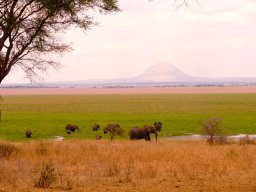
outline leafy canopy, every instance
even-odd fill
[[[63,42],[55,35],[66,30],[72,26],[86,30],[94,24],[93,19],[89,14],[92,10],[97,11],[103,14],[113,12],[119,11],[117,0],[0,0],[0,83],[9,73],[13,67],[19,67],[24,71],[30,80],[37,76],[39,71],[46,71],[49,67],[58,68],[60,64],[51,58],[51,54],[64,52],[71,48]]]

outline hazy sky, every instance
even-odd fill
[[[64,38],[68,42],[72,42],[73,51],[64,54],[59,58],[63,68],[58,72],[52,70],[42,77],[47,81],[79,80],[94,79],[106,79],[131,77],[139,75],[151,66],[163,61],[170,63],[189,75],[207,77],[233,76],[250,77],[256,77],[256,0],[200,0],[199,5],[195,2],[189,7],[184,7],[177,9],[173,4],[174,0],[156,0],[152,1],[144,0],[120,0],[120,4],[121,12],[109,15],[99,15],[95,18],[101,24],[84,33],[77,29],[68,31]],[[23,77],[25,76],[17,67],[11,73],[2,83],[29,82]]]

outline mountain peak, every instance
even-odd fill
[[[171,64],[167,62],[161,62],[157,64],[152,66],[147,70],[140,76],[137,78],[141,81],[146,82],[185,82],[190,81],[193,77],[190,76],[184,73]]]
[[[144,74],[147,73],[158,73],[170,71],[179,73],[183,73],[184,74],[183,72],[178,69],[170,63],[166,62],[161,62],[159,63],[154,65],[149,68]]]

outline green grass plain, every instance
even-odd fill
[[[31,129],[33,134],[31,139],[50,139],[56,136],[64,136],[65,138],[92,139],[99,133],[92,132],[91,127],[93,123],[98,122],[102,128],[108,123],[119,123],[126,131],[126,135],[123,139],[128,139],[128,133],[129,129],[135,126],[151,125],[156,121],[162,121],[163,127],[160,136],[177,135],[183,135],[191,133],[196,134],[200,133],[200,121],[206,118],[213,117],[217,117],[221,118],[227,134],[233,134],[246,133],[251,134],[256,133],[256,94],[139,94],[137,95],[28,95],[24,96],[20,95],[3,95],[1,103],[2,118],[0,124],[0,139],[10,140],[14,141],[21,140],[26,140],[24,133],[26,129]],[[76,133],[67,136],[65,130],[65,125],[68,123],[77,124],[82,132]],[[103,135],[101,130],[104,139],[109,136]]]

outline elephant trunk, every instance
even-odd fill
[[[157,141],[157,137],[158,135],[156,131],[155,135],[156,143]]]

